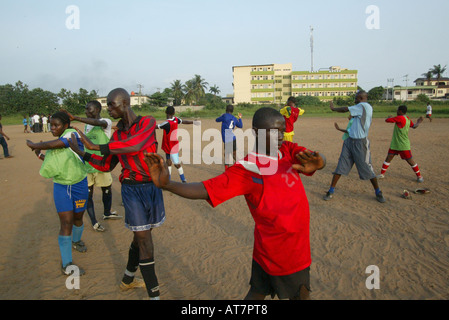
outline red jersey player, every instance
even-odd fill
[[[289,97],[287,101],[287,106],[281,109],[280,112],[284,118],[285,120],[285,124],[286,128],[284,134],[284,141],[288,141],[292,142],[293,141],[294,129],[294,124],[297,120],[299,116],[301,116],[305,112],[303,109],[296,107],[296,98],[294,97]]]
[[[175,116],[175,109],[172,105],[166,108],[166,121],[161,124],[157,125],[157,129],[163,129],[162,149],[166,154],[166,159],[170,176],[171,176],[171,168],[172,162],[177,169],[180,176],[182,182],[186,184],[186,180],[184,174],[183,169],[179,160],[179,143],[177,135],[178,124],[194,124],[194,121],[187,120],[183,120]]]
[[[162,158],[156,154],[146,154],[151,176],[157,186],[186,198],[206,200],[214,207],[236,196],[244,195],[255,223],[251,286],[245,300],[264,299],[266,295],[277,295],[281,299],[308,299],[310,287],[309,269],[311,262],[309,235],[309,221],[310,217],[308,200],[299,173],[310,175],[325,167],[325,160],[318,152],[314,153],[294,143],[283,141],[283,134],[285,130],[285,122],[281,114],[273,108],[261,108],[254,114],[253,123],[259,153],[252,152],[222,174],[209,180],[198,183],[185,184],[169,181],[167,168]],[[276,135],[266,134],[267,130],[275,130]],[[271,147],[278,151],[274,156],[270,154]],[[265,142],[265,150],[259,147]]]

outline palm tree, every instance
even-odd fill
[[[427,82],[430,87],[431,82],[430,84],[433,74],[431,70],[430,70],[427,72],[422,74],[422,76],[424,76],[427,81]]]
[[[439,82],[443,73],[446,71],[446,66],[443,67],[442,68],[440,64],[439,65],[435,65],[434,64],[433,69],[429,70],[433,73],[432,74],[436,76],[437,80],[438,81],[437,86],[439,86]]]
[[[216,96],[221,92],[218,87],[219,86],[213,85],[215,86],[211,86],[209,89],[209,92],[213,94],[215,95],[213,96]]]
[[[193,80],[194,79],[186,81],[183,87],[184,96],[186,104],[191,105],[194,100],[195,96],[195,88]]]
[[[199,75],[195,75],[193,79],[191,80],[193,85],[194,97],[195,95],[196,101],[194,102],[198,103],[200,99],[200,98],[205,96],[205,89],[207,89],[208,83]]]
[[[181,103],[181,101],[184,95],[183,90],[183,86],[181,80],[176,80],[172,83],[171,84],[171,88],[174,100],[174,104],[176,105],[180,105]]]

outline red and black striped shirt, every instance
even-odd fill
[[[126,179],[135,182],[149,182],[151,179],[147,165],[144,160],[144,152],[154,153],[157,152],[157,143],[155,131],[156,126],[156,122],[154,118],[150,116],[138,116],[127,131],[125,130],[123,120],[120,120],[117,125],[118,129],[113,134],[108,144],[100,145],[100,150],[103,157],[93,154],[86,153],[84,160],[89,162],[95,169],[106,172],[112,171],[120,161],[122,169],[119,179],[121,183]]]

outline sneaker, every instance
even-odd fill
[[[70,275],[74,272],[73,268],[69,268],[69,266],[72,266],[78,268],[79,274],[79,276],[81,276],[85,274],[85,270],[80,267],[76,265],[71,262],[64,266],[66,267],[61,266],[61,270],[64,275]]]
[[[82,240],[77,241],[79,242],[72,242],[72,247],[79,252],[83,253],[87,251],[87,248],[85,244]]]
[[[131,289],[140,288],[144,288],[146,287],[145,282],[141,279],[138,278],[134,278],[132,282],[129,284],[127,284],[122,281],[120,285],[121,292],[122,291],[126,291]]]
[[[187,181],[186,180],[182,180],[182,183],[187,183]]]
[[[116,211],[112,211],[111,213],[107,215],[103,215],[103,219],[105,220],[110,219],[121,219],[122,217],[123,216],[119,216]]]
[[[376,177],[379,179],[383,179],[386,177],[382,174],[380,174]]]
[[[97,222],[93,227],[94,230],[100,232],[104,232],[105,230],[105,228]]]
[[[386,201],[384,197],[383,196],[382,192],[380,191],[376,196],[377,201],[381,203],[385,203]]]
[[[332,199],[333,197],[333,193],[327,192],[325,196],[324,195],[323,200],[328,201]]]
[[[5,158],[13,158],[15,156],[8,155],[10,156],[6,156]]]
[[[417,182],[420,183],[424,182],[424,178],[421,176],[417,178]]]

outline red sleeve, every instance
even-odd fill
[[[296,155],[300,152],[307,151],[314,152],[304,147],[288,141],[284,141],[280,151],[284,155],[282,156],[287,156],[291,157],[292,161],[291,159],[292,164],[297,164],[300,162],[296,159]],[[303,174],[307,176],[311,176],[315,173],[307,174],[300,172],[300,174]]]
[[[291,115],[290,117],[292,118],[293,122],[297,122],[296,121],[299,115],[299,109],[296,107],[292,107],[291,110]]]
[[[153,150],[149,149],[156,144],[156,137],[155,133],[156,123],[155,119],[151,117],[143,117],[135,127],[130,130],[136,130],[130,135],[119,139],[118,132],[116,131],[110,141],[106,146],[105,144],[107,150],[102,149],[102,154],[108,155],[109,154],[131,154],[140,152],[146,150]]]
[[[248,199],[251,203],[258,204],[263,188],[263,184],[259,184],[253,178],[257,179],[257,174],[253,175],[239,164],[235,164],[235,165],[226,170],[224,173],[216,177],[202,182],[206,189],[209,196],[209,202],[213,208],[234,197],[242,195],[249,195]]]
[[[117,156],[115,156],[111,155],[102,157],[95,154],[91,154],[89,159],[87,160],[91,166],[100,171],[104,172],[108,172],[113,170],[119,162]]]
[[[399,128],[403,128],[405,126],[406,122],[406,121],[405,117],[401,116],[397,116],[395,117],[389,118],[385,120],[388,123],[396,123],[396,124]]]
[[[414,125],[415,125],[411,119],[407,116],[407,117],[410,121],[410,127],[414,127]]]

